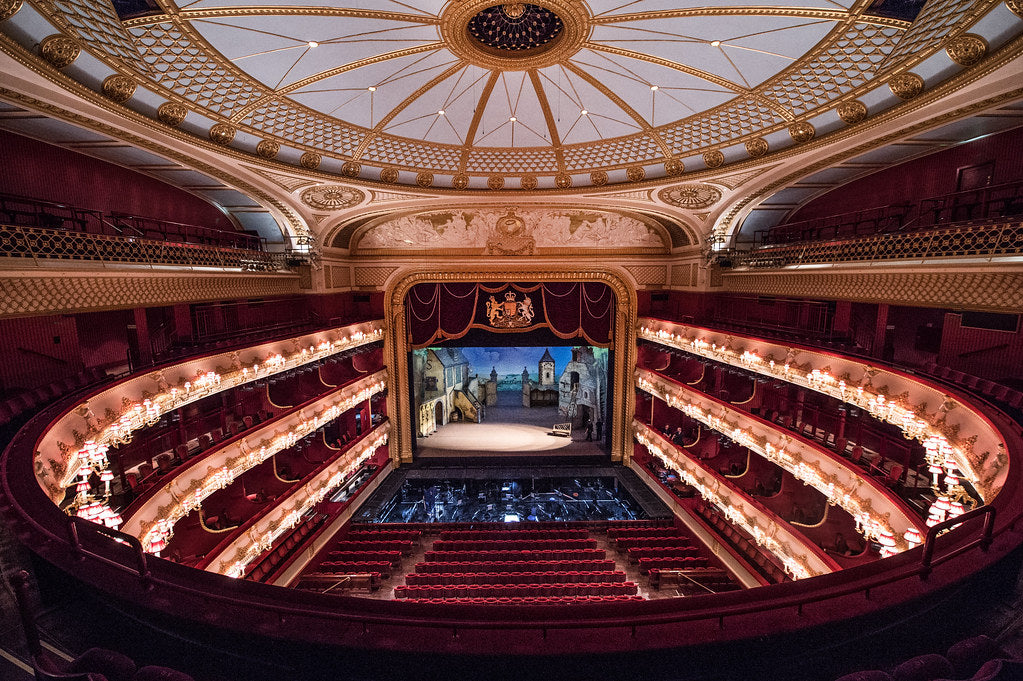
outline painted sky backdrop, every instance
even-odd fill
[[[524,367],[528,369],[530,376],[536,378],[539,360],[547,349],[555,360],[555,375],[559,376],[571,359],[571,347],[473,347],[460,349],[471,364],[470,374],[477,374],[486,379],[495,366],[499,375],[513,374],[520,375]]]

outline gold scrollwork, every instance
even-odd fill
[[[335,210],[350,207],[363,201],[365,196],[362,192],[354,188],[338,185],[322,185],[305,190],[301,195],[302,201],[311,207],[322,210]]]
[[[257,144],[256,153],[261,157],[269,160],[275,158],[280,149],[280,144],[275,141],[267,139],[263,139]]]
[[[866,105],[857,100],[850,100],[839,105],[836,110],[838,116],[845,124],[852,125],[858,123],[866,119],[868,112]]]
[[[603,186],[607,184],[608,180],[608,176],[606,172],[601,170],[591,172],[590,177],[591,183],[595,186]]]
[[[492,190],[498,190],[504,188],[504,177],[497,175],[492,175],[488,177],[487,184],[488,188]]]
[[[719,150],[711,150],[703,153],[703,159],[708,168],[717,168],[724,164],[725,159],[723,153]]]
[[[897,97],[904,100],[909,100],[920,94],[924,88],[924,83],[921,77],[911,72],[907,72],[894,76],[889,82],[889,87],[892,93]]]
[[[380,173],[380,179],[382,182],[392,184],[397,182],[399,177],[399,173],[397,169],[388,167],[389,168],[383,168]]]
[[[752,158],[758,158],[766,154],[769,149],[769,144],[766,139],[758,137],[749,140],[745,142],[745,147],[748,155]]]
[[[789,126],[788,130],[791,137],[796,144],[802,144],[808,142],[814,138],[815,134],[815,129],[813,125],[805,121],[801,121]]]
[[[968,67],[980,62],[988,54],[988,42],[977,34],[963,33],[950,40],[946,47],[946,52],[952,61],[961,66]]]
[[[234,138],[237,130],[231,125],[224,123],[217,123],[211,127],[208,134],[211,141],[218,145],[225,146],[229,145]]]
[[[1005,3],[1008,9],[1023,19],[1023,0],[1005,0]]]
[[[678,176],[682,174],[685,169],[684,163],[678,159],[670,159],[664,162],[664,169],[667,176]]]
[[[304,152],[300,158],[299,162],[302,167],[312,170],[318,168],[321,162],[322,158],[320,154],[313,152]]]
[[[157,111],[157,116],[160,121],[172,127],[176,127],[182,123],[187,115],[188,109],[182,104],[175,102],[166,102],[161,104]]]
[[[452,181],[452,186],[457,189],[462,190],[468,188],[469,184],[469,178],[467,174],[463,173],[458,173],[453,176]]]
[[[536,189],[538,185],[538,179],[533,175],[523,175],[520,180],[520,185],[522,189],[528,191]]]
[[[433,183],[434,177],[433,173],[427,172],[419,172],[416,177],[416,184],[421,187],[430,187]]]
[[[635,182],[639,182],[644,179],[646,174],[645,169],[641,166],[631,166],[626,171],[626,175],[629,181]]]
[[[75,61],[81,52],[81,47],[75,39],[62,34],[55,34],[47,37],[41,41],[39,48],[41,57],[55,69],[62,69]]]
[[[23,0],[0,0],[0,21],[5,21],[11,17],[19,11],[23,4]]]
[[[342,166],[342,175],[352,178],[358,177],[361,171],[361,164],[354,161],[347,161]]]
[[[137,83],[132,77],[121,74],[113,74],[105,79],[102,83],[101,88],[104,95],[116,103],[123,103],[132,97],[136,91]]]
[[[658,194],[659,199],[665,203],[682,208],[695,210],[707,207],[717,202],[722,196],[721,191],[711,185],[703,184],[686,184],[662,189]]]

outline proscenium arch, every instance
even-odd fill
[[[631,424],[634,411],[634,377],[631,368],[635,365],[637,304],[636,293],[624,272],[614,267],[568,267],[553,265],[548,266],[489,268],[447,266],[434,268],[412,267],[403,268],[392,277],[385,291],[385,355],[389,373],[387,404],[389,418],[395,423],[389,442],[391,460],[395,466],[412,462],[412,428],[415,416],[411,411],[407,357],[409,346],[406,333],[405,298],[412,286],[423,283],[480,282],[486,281],[531,282],[598,282],[609,286],[616,295],[615,327],[611,345],[615,357],[611,381],[614,391],[611,409],[611,433],[610,448],[612,461],[627,464],[631,458]]]

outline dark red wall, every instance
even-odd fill
[[[4,162],[0,164],[0,193],[8,194],[67,204],[80,208],[122,213],[233,231],[235,226],[226,215],[213,205],[196,196],[153,178],[113,164],[25,137],[0,130],[0,141]]]
[[[960,168],[994,161],[992,185],[1023,179],[1023,128],[1018,128],[884,169],[835,189],[803,206],[784,223],[791,223],[898,203],[910,202],[957,191],[957,176]]]

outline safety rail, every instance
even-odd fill
[[[42,262],[55,260],[161,266],[214,267],[266,272],[292,270],[292,256],[286,253],[271,252],[230,247],[97,234],[48,228],[11,225],[0,225],[0,257],[19,258],[32,261],[38,265]]]
[[[112,567],[123,569],[131,569],[121,562],[111,558],[86,549],[83,545],[79,528],[80,526],[93,535],[105,538],[123,545],[128,545],[133,551],[137,564],[136,573],[147,590],[151,587],[151,573],[148,562],[147,554],[144,550],[141,543],[136,537],[103,527],[91,522],[75,516],[67,515],[67,532],[73,553],[81,557],[88,556]]]
[[[984,505],[954,518],[948,519],[933,526],[928,530],[921,559],[921,568],[920,575],[921,579],[926,580],[934,566],[945,562],[978,545],[985,553],[991,545],[996,509],[989,505]],[[938,536],[947,531],[952,531],[956,529],[962,524],[982,515],[984,520],[980,536],[934,559],[935,544]]]
[[[797,265],[821,263],[870,262],[896,260],[953,257],[993,257],[1023,254],[1023,221],[1016,220],[978,225],[963,225],[935,230],[895,233],[833,241],[764,246],[748,251],[730,251],[729,257],[732,268],[779,268]]]

